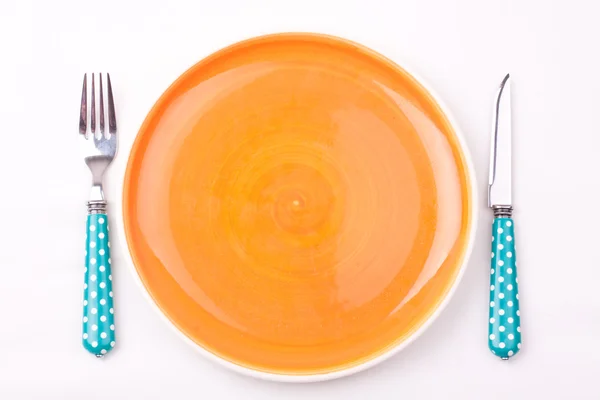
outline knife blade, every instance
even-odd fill
[[[493,132],[491,144],[488,202],[488,207],[512,206],[512,184],[511,180],[512,166],[511,154],[512,140],[511,113],[511,87],[510,74],[507,74],[503,80],[498,90],[495,105]]]

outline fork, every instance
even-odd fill
[[[99,130],[96,129],[96,92],[95,77],[92,73],[90,103],[92,108],[88,111],[87,74],[84,75],[80,112],[79,128],[80,144],[86,163],[92,173],[92,184],[89,201],[87,203],[86,244],[83,301],[83,331],[82,340],[84,348],[97,357],[102,357],[115,346],[115,334],[112,283],[109,233],[107,211],[107,202],[104,196],[102,184],[104,173],[116,155],[117,141],[117,129],[110,75],[106,74],[108,129],[105,133],[105,121],[103,80],[100,72],[99,77]]]

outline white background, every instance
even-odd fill
[[[600,399],[600,267],[599,263],[600,117],[600,7],[597,1],[505,0],[271,1],[167,1],[1,0],[0,9],[0,399],[326,399]],[[415,70],[442,96],[463,129],[477,172],[481,214],[476,246],[463,281],[445,311],[418,340],[390,360],[365,372],[335,381],[303,385],[265,382],[239,375],[207,361],[176,336],[143,297],[125,263],[123,237],[113,237],[113,249],[118,347],[101,362],[86,353],[80,343],[81,296],[85,206],[90,176],[77,151],[78,110],[83,71],[111,71],[117,105],[121,152],[108,178],[108,198],[114,203],[128,150],[147,112],[168,85],[191,65],[219,48],[252,36],[282,31],[310,31],[332,34],[358,41]],[[491,215],[485,207],[491,102],[497,85],[508,70],[513,76],[515,215],[519,256],[523,338],[523,351],[509,362],[501,362],[487,350],[487,309]]]

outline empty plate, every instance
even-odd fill
[[[474,175],[458,130],[446,111],[419,80],[388,59],[360,45],[342,39],[312,34],[280,34],[251,39],[221,50],[193,66],[171,85],[148,114],[131,150],[124,182],[123,209],[124,228],[135,270],[154,303],[185,338],[204,353],[237,369],[264,377],[291,380],[313,380],[341,376],[368,367],[406,346],[443,307],[463,271],[474,233]]]

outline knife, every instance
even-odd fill
[[[504,360],[508,359],[518,353],[521,348],[521,338],[520,317],[516,251],[515,242],[511,186],[511,85],[510,74],[507,74],[502,81],[496,97],[493,129],[491,144],[488,196],[488,205],[493,211],[494,218],[492,228],[489,317],[488,345],[492,353]]]

